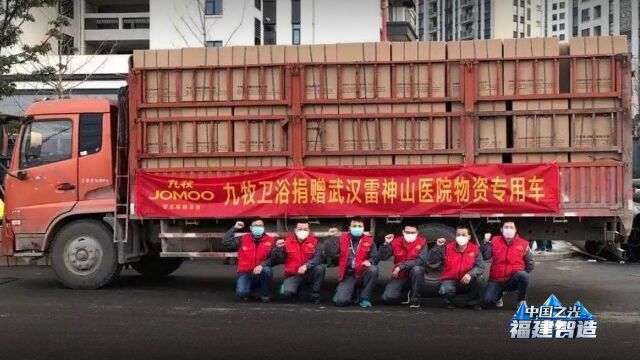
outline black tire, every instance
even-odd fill
[[[148,255],[136,262],[130,263],[131,267],[142,276],[149,279],[160,279],[168,276],[177,270],[182,264],[184,259],[180,258],[161,258],[156,254]]]
[[[108,284],[120,273],[122,265],[118,263],[116,245],[113,241],[112,231],[105,224],[95,220],[78,220],[65,226],[55,235],[51,249],[51,265],[55,274],[65,287],[76,289],[98,289]]]
[[[418,226],[418,230],[420,235],[426,238],[428,242],[433,243],[439,238],[444,238],[450,241],[455,240],[455,230],[453,227],[440,223],[429,223]]]

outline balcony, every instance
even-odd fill
[[[149,41],[149,12],[144,13],[89,13],[85,14],[85,41]]]
[[[473,6],[473,0],[460,0],[460,5],[458,5],[462,8],[469,6]]]
[[[389,40],[394,41],[414,41],[417,39],[416,26],[416,14],[414,8],[406,7],[389,7],[389,16],[387,26],[387,32]]]
[[[472,22],[474,18],[474,16],[473,12],[469,12],[461,15],[460,22],[462,24],[470,22]]]

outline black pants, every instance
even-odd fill
[[[378,270],[376,266],[372,265],[364,270],[362,276],[358,279],[356,279],[355,274],[351,272],[346,274],[342,281],[340,281],[336,289],[336,292],[333,299],[334,303],[339,306],[346,306],[351,304],[354,297],[354,293],[356,289],[360,289],[359,298],[362,300],[370,300],[372,292],[378,277]]]

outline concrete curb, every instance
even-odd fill
[[[536,253],[534,250],[534,260],[537,261],[552,261],[559,260],[572,257],[576,255],[576,253],[572,251],[568,251],[548,252]]]
[[[27,258],[23,258],[10,256],[0,256],[0,267],[4,267],[27,266],[49,266],[50,264],[49,257],[47,256],[40,258],[36,260],[31,260]]]

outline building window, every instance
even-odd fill
[[[205,0],[205,14],[208,15],[222,15],[223,11],[223,1],[221,0]]]
[[[531,30],[530,32],[531,26],[530,24],[527,24],[527,36],[530,37],[531,35]]]
[[[74,17],[74,0],[60,0],[58,3],[58,13],[63,16],[73,19]]]
[[[553,32],[557,31],[557,25],[553,24],[555,25],[552,25],[552,31],[555,31]]]
[[[561,30],[565,30],[565,25],[564,23],[560,23],[559,28]]]
[[[256,18],[254,20],[254,45],[261,45],[262,41],[262,24],[260,20]]]
[[[558,5],[555,3],[553,3],[552,6],[552,10],[557,10]]]
[[[300,0],[291,0],[291,10],[292,12],[291,19],[292,24],[299,24],[301,23],[300,19],[301,15]]]
[[[564,2],[560,2],[559,4],[559,8],[562,9],[566,8],[565,7],[565,3]]]
[[[524,16],[520,16],[520,23],[523,23],[524,25]]]
[[[259,10],[261,10],[262,0],[255,0],[255,8]]]
[[[565,13],[563,12],[559,14],[559,18],[560,20],[564,20],[565,18]]]
[[[292,44],[295,45],[299,45],[300,43],[300,38],[301,34],[300,33],[301,29],[300,28],[300,24],[292,24]]]
[[[527,4],[530,5],[531,4],[531,0],[527,0]]]
[[[521,38],[524,38],[525,36],[524,32],[521,32],[520,35]]]
[[[599,5],[594,7],[594,19],[599,19],[601,16],[601,6]]]
[[[588,29],[583,29],[581,33],[582,37],[589,37],[590,35],[590,29],[586,28]]]
[[[601,34],[601,26],[598,26],[594,27],[594,36],[600,36]]]
[[[517,31],[514,31],[513,34],[513,38],[517,38],[518,36],[518,35]]]
[[[518,16],[517,15],[513,15],[513,22],[516,22],[516,24],[518,20]]]
[[[525,4],[524,0],[521,0],[520,2],[520,6],[523,7],[525,6]]]
[[[561,40],[559,41],[564,41],[565,39],[565,35],[564,34],[560,34],[559,38]]]
[[[207,47],[221,47],[223,46],[223,42],[219,40],[213,40],[211,41],[207,41],[206,44]]]
[[[59,40],[58,42],[59,50],[59,55],[73,55],[75,51],[74,44],[74,37],[70,36],[66,34],[62,34],[62,36]]]
[[[581,13],[581,21],[584,22],[589,21],[590,19],[590,9],[583,9]]]
[[[516,6],[517,8],[518,4],[518,0],[513,0],[513,6]]]
[[[557,14],[553,14],[552,17],[552,21],[556,21],[557,19]]]
[[[529,8],[527,8],[527,20],[530,21],[531,19],[531,9]]]

